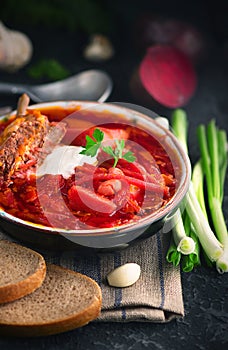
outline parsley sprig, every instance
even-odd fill
[[[125,145],[125,141],[123,140],[115,140],[115,149],[110,146],[102,146],[102,142],[104,138],[104,133],[99,129],[95,129],[92,135],[93,139],[88,135],[86,135],[86,144],[84,148],[80,153],[89,156],[94,157],[97,153],[98,150],[101,149],[106,153],[110,155],[114,158],[114,162],[113,167],[116,167],[117,164],[119,159],[124,159],[129,162],[134,162],[136,158],[131,151],[129,151],[123,154],[123,152]]]

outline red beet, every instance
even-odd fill
[[[183,106],[188,102],[195,92],[197,80],[195,71],[191,62],[185,54],[173,47],[165,45],[156,45],[149,48],[139,67],[139,74],[142,85],[153,98],[156,101],[162,105],[171,108],[175,108]]]

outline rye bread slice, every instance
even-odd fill
[[[33,292],[35,290],[42,284],[46,274],[46,264],[44,258],[38,253],[28,248],[21,246],[21,245],[4,240],[0,240],[0,304],[8,302],[13,301]]]
[[[47,264],[47,272],[46,277],[41,287],[31,294],[13,302],[0,305],[0,334],[14,336],[31,336],[29,337],[49,335],[64,332],[82,326],[97,318],[100,313],[102,298],[100,288],[96,282],[90,278],[81,274],[55,265]]]

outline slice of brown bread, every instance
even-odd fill
[[[44,258],[38,253],[28,248],[21,246],[21,245],[4,240],[0,240],[0,304],[15,300],[20,298],[32,292],[38,288],[42,284],[46,274],[46,264]]]
[[[90,278],[79,273],[54,265],[48,265],[46,277],[41,287],[31,294],[13,302],[0,305],[0,334],[14,336],[41,336],[59,333],[73,329],[84,325],[98,317],[101,309],[102,296],[100,288],[96,282]]]

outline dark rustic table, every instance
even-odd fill
[[[228,275],[219,275],[214,268],[210,269],[203,265],[199,267],[190,273],[182,273],[183,294],[185,309],[185,317],[166,324],[138,323],[92,323],[80,329],[58,335],[33,339],[18,339],[0,338],[0,349],[5,350],[38,350],[42,349],[55,350],[80,350],[90,349],[97,350],[114,349],[118,350],[165,349],[175,350],[184,348],[186,350],[191,349],[222,350],[228,348]],[[35,49],[33,59],[34,61],[42,57],[41,53],[47,57],[55,57],[68,67],[72,73],[91,68],[100,68],[106,70],[112,77],[114,84],[114,89],[108,101],[115,102],[128,102],[136,104],[141,104],[132,96],[129,86],[130,76],[140,60],[127,37],[127,33],[123,33],[122,40],[113,40],[116,47],[116,54],[113,59],[102,64],[86,62],[81,55],[81,46],[76,44],[78,39],[75,34],[56,29],[29,28],[23,25],[22,27],[32,39]],[[193,163],[198,157],[199,153],[196,140],[196,128],[199,123],[206,123],[212,118],[216,118],[217,124],[228,131],[228,51],[226,45],[227,33],[221,38],[221,32],[210,26],[210,17],[201,11],[197,18],[200,22],[203,17],[207,28],[215,41],[215,47],[202,65],[197,68],[198,78],[198,88],[194,96],[185,108],[189,118],[189,142],[190,156]],[[26,75],[26,68],[13,75],[0,72],[0,80],[16,82],[34,82]],[[0,95],[0,107],[7,105],[16,106],[17,97],[12,97]],[[154,111],[169,118],[172,113],[169,109],[156,107]],[[226,218],[228,218],[228,194],[226,181],[224,208]],[[127,10],[123,4],[122,22]],[[201,0],[199,10],[203,11],[204,1]],[[211,17],[214,9],[210,8]],[[194,6],[191,12],[193,18],[193,14]]]

